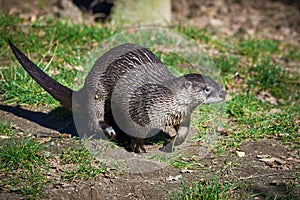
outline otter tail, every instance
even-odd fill
[[[13,52],[19,62],[23,67],[38,84],[40,85],[66,108],[71,110],[72,108],[72,90],[62,85],[49,76],[32,62],[26,55],[16,47],[14,45],[11,41],[8,41],[9,45]]]

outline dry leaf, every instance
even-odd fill
[[[278,167],[278,165],[283,165],[287,162],[279,158],[273,157],[269,157],[271,158],[262,158],[258,160],[263,162],[264,162],[264,163],[272,168]]]
[[[245,152],[240,151],[236,151],[237,156],[241,158],[244,157],[245,157]]]
[[[179,172],[184,173],[193,173],[194,171],[195,170],[183,169]]]
[[[267,154],[261,154],[263,155],[258,155],[255,157],[262,159],[266,158],[270,158],[271,156]]]
[[[165,179],[168,181],[178,181],[181,177],[182,179],[182,175],[177,175],[174,177],[175,176],[170,176],[167,178]]]

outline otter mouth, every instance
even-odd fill
[[[213,104],[223,102],[226,100],[226,96],[222,96],[222,97],[210,99],[205,100],[203,103],[204,104]]]
[[[224,101],[226,99],[222,99],[218,100],[212,100],[203,102],[203,104],[214,104],[219,103]]]

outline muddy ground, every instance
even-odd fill
[[[241,145],[240,152],[245,152],[245,157],[238,157],[235,150],[229,151],[226,156],[220,157],[211,152],[206,157],[198,160],[203,170],[195,171],[183,171],[167,166],[149,173],[112,173],[98,176],[96,179],[88,181],[77,181],[66,184],[55,183],[47,187],[45,192],[51,195],[52,199],[165,199],[169,197],[170,193],[176,189],[180,189],[181,182],[174,177],[181,175],[181,179],[191,183],[196,180],[208,180],[218,171],[223,179],[233,180],[237,183],[247,181],[249,186],[242,191],[249,193],[260,193],[256,199],[264,199],[270,194],[279,196],[287,194],[287,184],[295,181],[295,174],[300,171],[300,161],[298,152],[284,145],[279,138],[269,138],[259,141],[254,141],[245,142]],[[282,40],[296,44],[300,43],[299,35],[300,29],[300,6],[296,1],[208,1],[185,0],[180,3],[173,2],[174,19],[183,23],[187,19],[194,25],[198,27],[209,27],[217,32],[232,35],[242,31],[252,34],[259,30],[262,36]],[[61,120],[53,119],[53,116],[48,114],[49,108],[33,108],[6,106],[0,103],[0,120],[13,121],[17,130],[29,134],[36,135],[41,132],[55,134],[57,129],[63,127],[68,130],[70,123],[70,119]],[[2,193],[0,189],[0,199],[21,199],[20,195],[14,192]],[[292,192],[295,199],[300,198],[300,188],[294,188]],[[189,149],[189,153],[197,155],[199,147],[194,146]],[[27,6],[21,4],[13,7],[16,11],[21,6]],[[64,140],[64,145],[68,145],[68,140]]]

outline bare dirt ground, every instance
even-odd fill
[[[239,151],[245,153],[245,157],[238,157],[235,151],[229,151],[226,156],[221,157],[211,152],[204,158],[198,158],[199,146],[193,146],[188,149],[188,153],[193,159],[193,163],[197,162],[201,166],[199,170],[192,170],[184,171],[168,166],[146,173],[130,173],[113,171],[104,175],[97,176],[96,178],[88,181],[76,181],[68,183],[62,183],[59,181],[55,181],[46,188],[44,199],[48,199],[50,195],[52,199],[166,199],[176,189],[180,189],[181,182],[174,177],[179,175],[181,180],[191,183],[197,180],[206,181],[213,177],[217,171],[223,180],[231,180],[237,183],[247,182],[248,186],[242,190],[245,194],[254,193],[259,193],[256,199],[264,199],[269,195],[279,196],[287,195],[289,184],[295,180],[295,174],[300,171],[300,161],[297,150],[293,150],[283,145],[281,141],[275,138],[270,138],[260,141],[243,143]],[[12,107],[1,108],[0,115],[0,120],[7,120],[13,122],[16,129],[26,135],[30,134],[36,137],[40,133],[47,133],[50,137],[60,132],[52,130],[70,123],[70,118],[63,120],[56,120],[41,112],[37,111],[27,111],[27,109],[23,109]],[[19,194],[13,193],[0,193],[0,199],[20,199]],[[71,145],[73,139],[69,138],[58,142],[60,147]],[[299,197],[299,188],[294,188],[291,193],[295,198]],[[51,121],[52,127],[47,128],[44,124],[50,124]],[[151,151],[151,146],[147,146],[146,148]],[[120,149],[118,153],[127,151]],[[52,141],[60,139],[58,138],[52,138]],[[126,152],[131,156],[133,153]],[[146,165],[140,167],[146,167]]]
[[[287,183],[293,181],[295,173],[300,171],[300,160],[297,151],[285,146],[278,138],[269,138],[261,141],[243,143],[239,151],[245,152],[245,157],[238,157],[235,152],[228,152],[226,156],[220,157],[211,152],[206,158],[198,160],[204,170],[184,172],[168,166],[149,173],[113,173],[98,176],[95,180],[85,181],[75,181],[68,184],[55,183],[47,187],[45,193],[50,194],[52,199],[165,199],[169,197],[169,193],[176,189],[180,189],[180,181],[170,178],[181,174],[182,179],[190,183],[196,180],[208,180],[219,170],[223,178],[237,181],[249,181],[249,186],[243,191],[258,193],[257,199],[264,199],[269,195],[284,195],[287,191]],[[209,27],[221,34],[233,35],[244,31],[252,35],[259,30],[262,36],[281,40],[299,45],[300,41],[300,10],[299,3],[292,5],[283,1],[221,1],[208,1],[186,0],[179,3],[173,2],[174,20],[184,22],[188,21],[198,27]],[[71,119],[59,120],[48,114],[49,108],[24,108],[5,106],[0,102],[0,120],[6,120],[14,122],[16,129],[25,134],[36,135],[41,132],[55,134],[59,128],[64,127],[67,133],[71,128]],[[20,195],[15,193],[4,193],[0,191],[0,199],[21,199]],[[300,189],[296,187],[293,193],[294,197],[300,199]],[[191,155],[196,154],[198,147],[193,147],[189,150]],[[18,10],[21,4],[12,8]],[[43,13],[44,11],[35,12],[34,13]],[[68,145],[67,139],[64,145]]]
[[[265,37],[270,38],[287,41],[295,44],[299,44],[300,40],[299,34],[300,30],[300,5],[299,1],[280,1],[272,0],[268,1],[250,0],[241,1],[227,0],[205,1],[189,0],[185,0],[181,3],[174,1],[173,5],[174,15],[175,19],[184,23],[185,23],[187,18],[191,24],[200,28],[209,27],[213,28],[217,32],[224,34],[233,36],[241,32],[245,32],[251,35],[251,34],[258,33]]]

